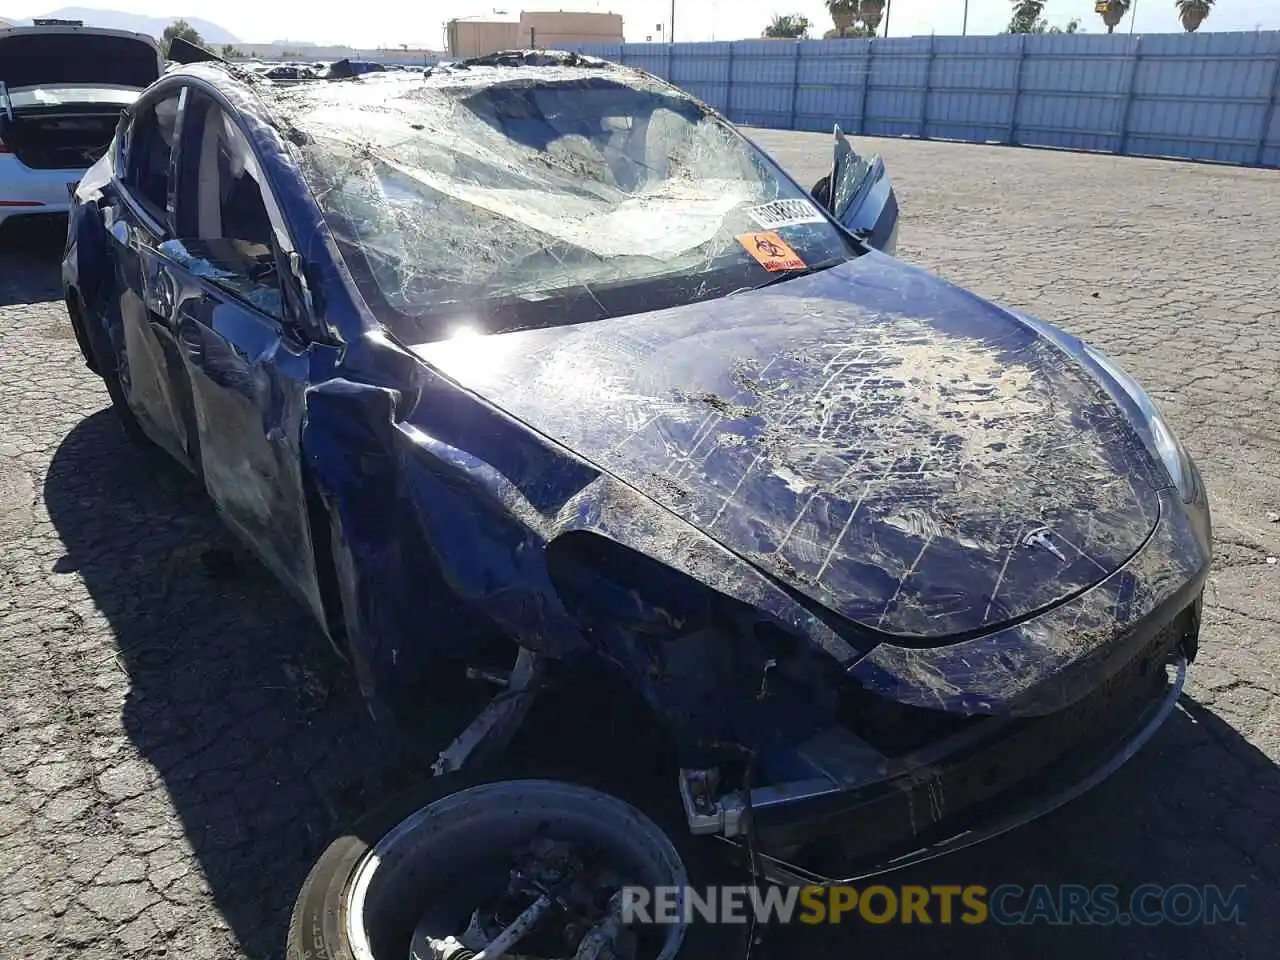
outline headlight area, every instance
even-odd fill
[[[652,558],[591,532],[565,534],[547,546],[550,577],[567,612],[578,621],[593,653],[608,662],[645,703],[645,713],[617,733],[623,740],[609,750],[628,764],[673,773],[691,833],[726,839],[738,855],[748,846],[790,876],[847,877],[856,865],[927,849],[944,850],[989,818],[1009,818],[1078,783],[1076,764],[1095,765],[1167,684],[1164,673],[1138,664],[1124,683],[1104,685],[1100,695],[1045,719],[1015,720],[1001,716],[969,716],[899,704],[863,687],[840,671],[836,659],[759,612]],[[656,765],[641,742],[654,726],[665,728],[667,748]],[[613,718],[598,710],[588,722],[604,727]]]
[[[696,781],[707,805],[747,787],[793,796],[797,783],[808,793],[837,793],[857,783],[880,781],[898,756],[961,734],[982,720],[905,706],[865,690],[842,671],[836,659],[760,612],[641,553],[592,533],[567,533],[547,547],[550,576],[568,613],[578,622],[593,654],[605,659],[647,703],[649,711],[664,723],[686,786]]]
[[[1082,344],[1084,352],[1128,398],[1137,412],[1138,426],[1146,428],[1142,431],[1149,448],[1165,467],[1183,502],[1187,504],[1203,503],[1205,497],[1200,475],[1192,459],[1174,434],[1153,400],[1137,381],[1115,361],[1099,350],[1086,344]]]
[[[1163,464],[1184,503],[1201,505],[1207,509],[1207,502],[1201,478],[1195,463],[1179,442],[1152,398],[1122,366],[1098,349],[1087,344],[1057,327],[1031,315],[1011,310],[1011,314],[1072,357],[1088,359],[1104,376],[1104,386],[1112,387],[1112,395],[1124,408],[1139,429],[1148,448]]]
[[[653,714],[667,725],[683,766],[733,763],[733,757],[754,756],[762,777],[790,778],[794,773],[794,746],[836,722],[841,706],[840,689],[847,681],[836,660],[805,639],[781,628],[754,609],[642,553],[594,533],[573,532],[558,537],[547,546],[549,574],[566,612],[578,622],[592,654],[607,661],[644,698]]]

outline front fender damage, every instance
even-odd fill
[[[545,541],[512,510],[512,495],[480,460],[434,438],[402,419],[400,394],[390,388],[337,379],[309,390],[302,445],[308,473],[326,525],[340,608],[340,626],[363,692],[376,715],[413,687],[438,657],[466,660],[499,630],[536,652],[560,658],[582,640],[557,603],[541,557]]]
[[[1060,609],[991,635],[955,644],[913,648],[886,641],[832,617],[628,485],[582,461],[480,399],[427,372],[410,411],[396,391],[338,379],[310,391],[303,443],[309,470],[330,525],[347,641],[365,693],[373,703],[407,692],[439,656],[464,661],[498,635],[549,659],[604,668],[623,681],[667,728],[685,766],[721,765],[727,753],[750,757],[760,783],[798,782],[816,776],[854,783],[931,743],[962,735],[981,717],[1037,716],[1064,709],[1123,667],[1147,634],[1140,629],[1124,640],[1125,627],[1146,623],[1199,583],[1193,532],[1174,509],[1125,570]]]
[[[374,710],[408,692],[438,657],[466,660],[497,632],[553,660],[588,660],[617,674],[689,744],[766,739],[799,726],[812,727],[813,696],[796,697],[796,706],[776,711],[774,693],[791,673],[820,690],[819,674],[837,675],[862,653],[775,582],[634,490],[578,460],[484,403],[445,390],[446,384],[427,375],[412,413],[406,416],[397,390],[339,379],[309,390],[302,444],[308,473],[328,531],[345,640],[363,691]]]

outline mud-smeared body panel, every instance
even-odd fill
[[[1209,561],[1208,552],[1169,491],[1161,491],[1162,517],[1151,537],[1135,556],[1099,585],[1067,603],[1013,627],[959,643],[924,650],[893,643],[879,645],[848,672],[867,687],[901,702],[921,707],[967,713],[1045,714],[1063,708],[1097,687],[1131,657],[1137,645],[1149,639],[1152,622],[1163,623],[1191,604],[1202,588]]]
[[[169,417],[230,523],[308,603],[336,644],[350,655],[374,711],[411,697],[440,655],[466,660],[498,633],[549,659],[587,658],[624,676],[685,748],[735,742],[756,752],[763,779],[795,776],[806,737],[832,730],[842,694],[853,690],[890,707],[956,715],[1049,713],[1078,700],[1119,670],[1148,628],[1199,593],[1209,555],[1206,511],[1181,502],[1135,425],[1142,419],[1075,359],[1079,347],[922,272],[875,254],[773,286],[678,308],[567,326],[406,347],[380,326],[381,308],[365,300],[298,167],[297,130],[224,69],[189,66],[157,85],[192,84],[237,115],[262,167],[281,253],[289,330],[210,300],[199,277],[176,286],[191,309],[174,321],[177,365],[130,343],[120,309],[127,295],[142,305],[142,270],[118,272],[101,214],[121,188],[108,161],[81,185],[64,278],[97,326],[98,369],[120,371],[130,400],[150,399],[144,380],[181,392],[186,417]]]
[[[1123,565],[1149,536],[1159,514],[1148,454],[1122,414],[1082,367],[1006,313],[887,257],[867,256],[842,267],[766,290],[671,310],[577,326],[423,345],[417,352],[456,380],[625,481],[792,587],[872,631],[924,638],[964,634],[1027,615],[1090,587]]]

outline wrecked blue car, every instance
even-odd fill
[[[693,883],[708,862],[737,861],[768,881],[818,883],[860,877],[963,847],[1039,816],[1101,780],[1147,741],[1172,708],[1196,649],[1212,531],[1199,472],[1147,395],[1113,360],[1048,323],[1002,308],[894,258],[898,205],[882,161],[860,158],[837,128],[829,175],[808,191],[703,102],[643,72],[577,55],[506,54],[428,70],[275,86],[214,61],[170,70],[121,119],[112,147],[77,187],[64,268],[66,302],[80,346],[131,436],[163,449],[199,478],[227,524],[307,607],[354,672],[375,718],[396,724],[426,678],[455,666],[501,687],[407,799],[336,841],[307,880],[290,933],[291,956],[460,958],[474,956],[701,958],[706,924],[628,924],[622,890]],[[563,772],[596,762],[565,745],[558,765],[513,776],[502,757],[539,698],[555,687],[594,705],[573,726],[610,727],[602,711],[630,710],[610,748],[636,769],[665,771],[655,804]]]

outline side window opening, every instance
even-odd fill
[[[276,319],[283,319],[283,302],[277,267],[277,247],[274,230],[264,197],[268,189],[253,152],[241,129],[213,100],[191,90],[186,107],[175,219],[176,239],[162,246],[163,251],[190,271]]]
[[[129,138],[126,182],[135,197],[152,215],[162,222],[166,220],[169,197],[171,160],[175,141],[179,103],[179,95],[175,93],[169,97],[148,105],[139,112],[133,122]]]

